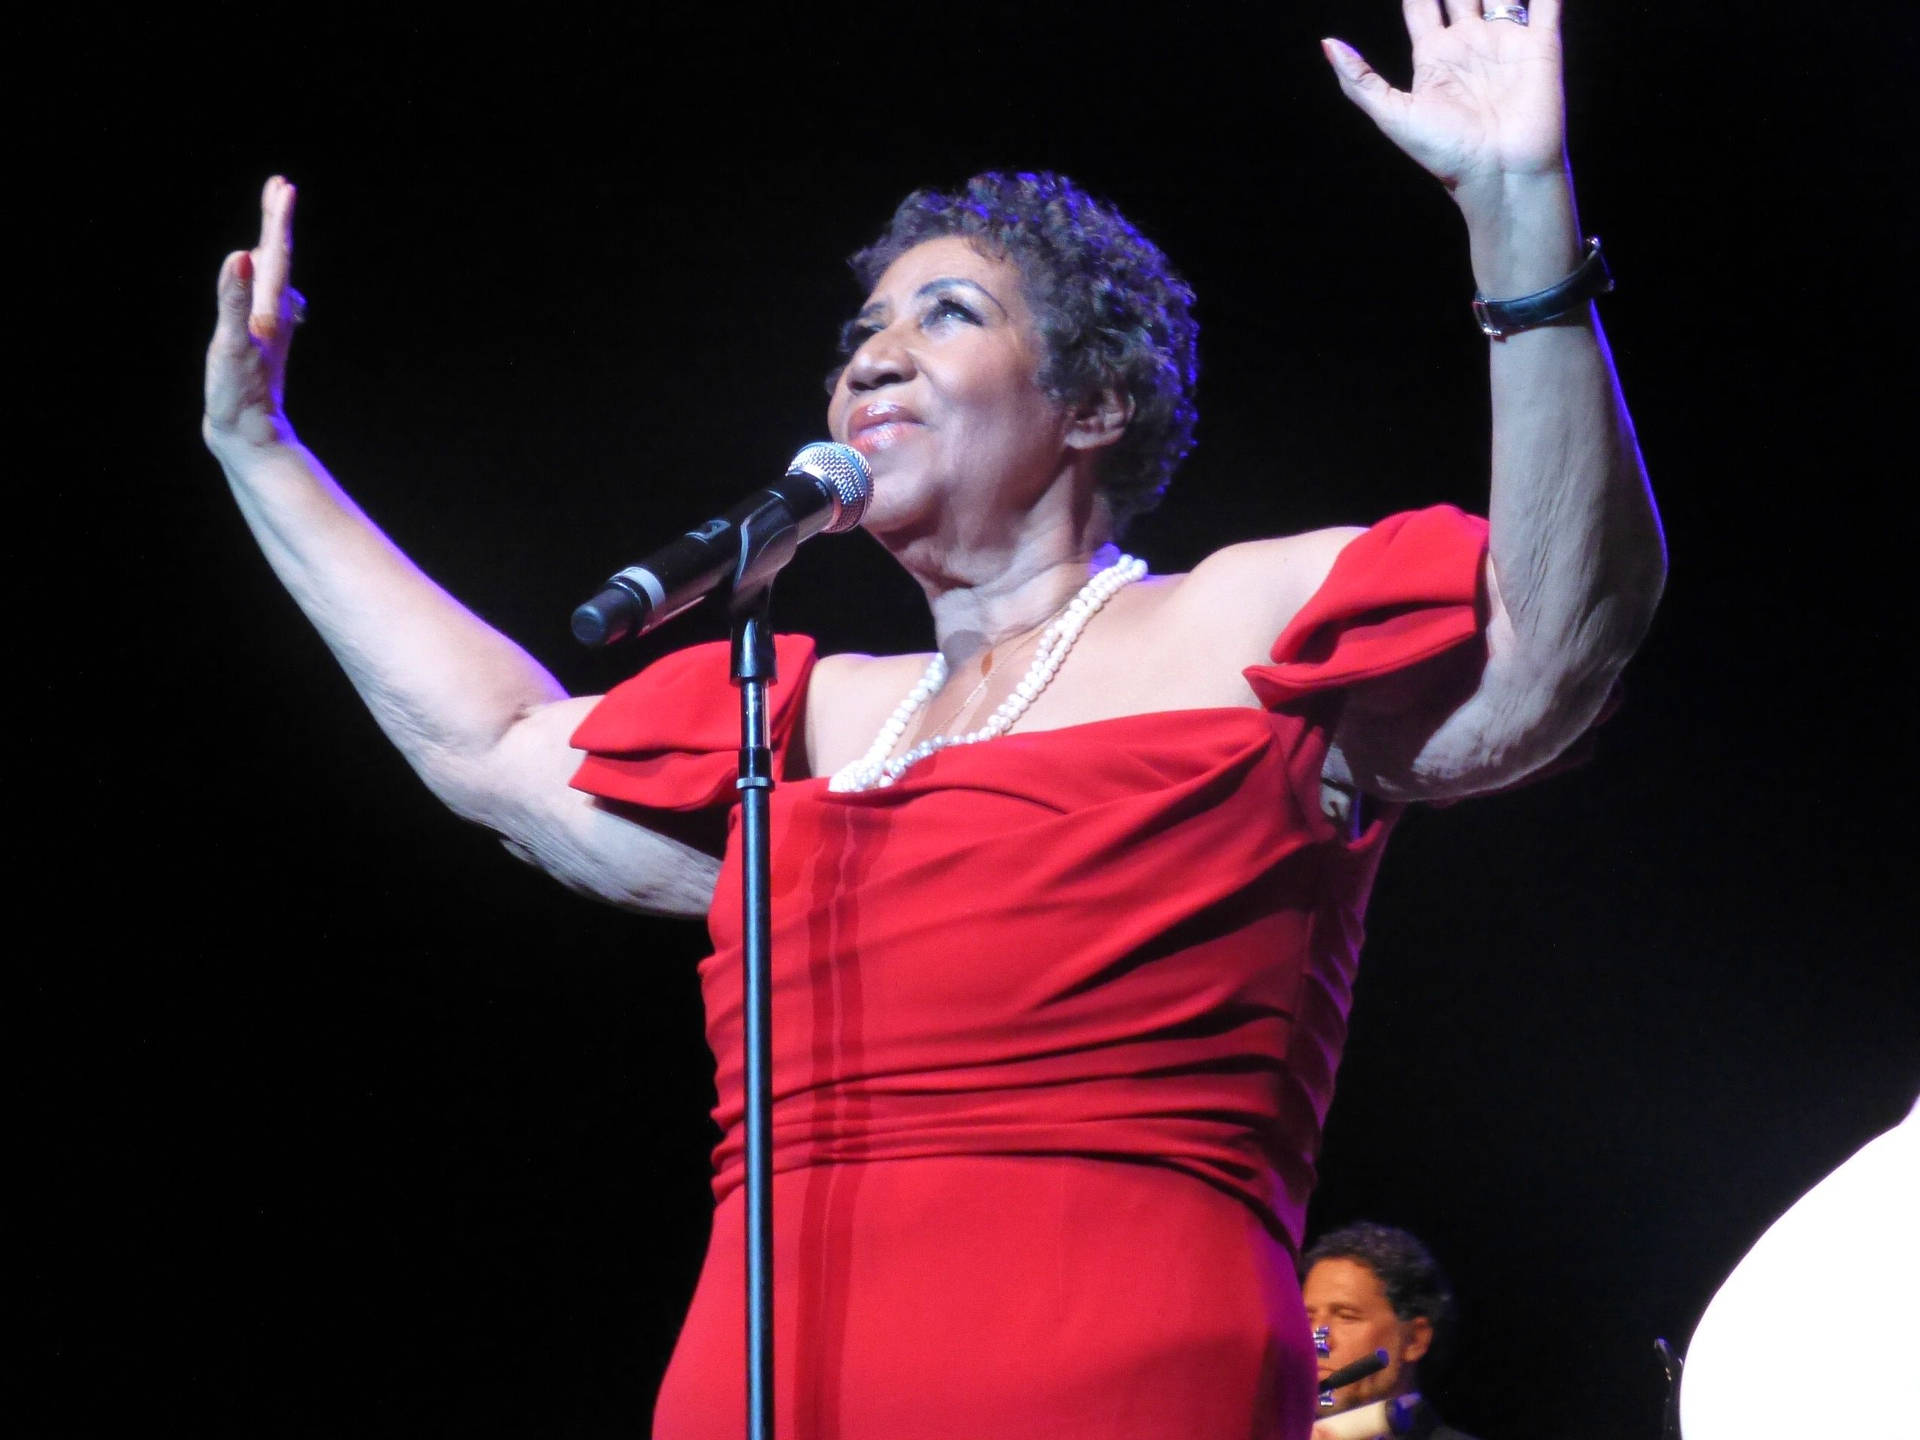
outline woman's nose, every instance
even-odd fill
[[[849,389],[858,392],[868,391],[912,378],[913,368],[911,357],[891,326],[872,333],[862,342],[848,362],[844,376]]]

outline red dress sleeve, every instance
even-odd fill
[[[716,641],[669,654],[610,691],[572,734],[573,747],[588,752],[570,784],[587,793],[648,809],[680,813],[731,807],[736,798],[740,730],[738,698],[729,677],[729,645]],[[777,775],[783,775],[816,655],[815,643],[806,636],[776,635],[777,678],[769,688],[770,727]]]
[[[1270,663],[1243,671],[1256,696],[1271,709],[1398,671],[1478,638],[1487,617],[1483,579],[1488,529],[1486,521],[1447,505],[1390,516],[1347,543],[1325,580],[1275,642]]]

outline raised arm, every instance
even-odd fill
[[[1487,661],[1465,695],[1415,676],[1357,691],[1343,712],[1329,768],[1341,779],[1389,799],[1444,798],[1500,788],[1547,764],[1591,724],[1650,622],[1666,576],[1664,538],[1594,306],[1585,302],[1559,321],[1489,341],[1492,412]],[[1398,91],[1341,41],[1325,41],[1325,51],[1345,93],[1398,145],[1446,186],[1467,222],[1475,284],[1487,299],[1513,299],[1553,286],[1579,265],[1583,248],[1565,150],[1559,0],[1483,8],[1476,0],[1403,0],[1414,65],[1410,90]],[[1527,19],[1487,17],[1503,10]]]
[[[383,730],[436,795],[463,817],[496,830],[513,853],[548,870],[565,885],[618,905],[658,913],[699,915],[707,908],[717,867],[714,859],[608,811],[566,784],[577,758],[567,739],[593,700],[568,698],[553,677],[520,647],[481,621],[424,574],[376,527],[295,436],[282,406],[287,355],[300,301],[288,284],[295,188],[277,176],[264,188],[261,244],[228,256],[219,275],[217,324],[207,358],[204,436],[268,562],[332,650]]]

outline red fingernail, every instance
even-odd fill
[[[244,283],[249,283],[253,280],[254,270],[253,263],[250,252],[241,252],[235,267],[237,277]]]

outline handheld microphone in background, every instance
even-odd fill
[[[1380,1349],[1333,1372],[1318,1382],[1317,1390],[1324,1396],[1335,1390],[1354,1383],[1386,1369],[1390,1359],[1388,1351]]]
[[[1378,1440],[1382,1437],[1396,1437],[1407,1433],[1419,1396],[1412,1395],[1376,1402],[1317,1420],[1312,1428],[1313,1440]],[[1386,1369],[1390,1359],[1388,1350],[1378,1349],[1373,1353],[1332,1372],[1318,1382],[1318,1410],[1324,1414],[1336,1403],[1333,1392]]]
[[[863,456],[848,446],[823,441],[804,447],[793,459],[781,481],[754,493],[723,515],[692,529],[640,562],[613,575],[599,594],[573,611],[571,629],[583,645],[602,646],[647,633],[723,586],[742,596],[764,588],[791,559],[799,543],[821,532],[839,533],[859,525],[872,493],[871,475]]]

